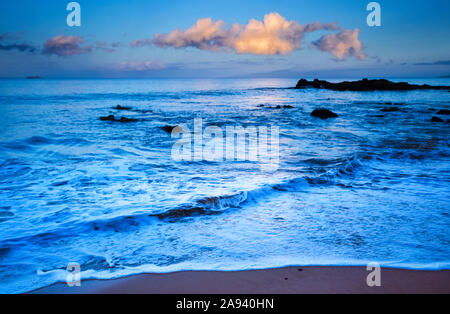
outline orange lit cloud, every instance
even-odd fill
[[[178,49],[189,47],[211,51],[225,51],[243,54],[269,55],[286,54],[302,49],[302,42],[306,33],[322,30],[328,30],[335,31],[341,29],[334,23],[323,24],[319,22],[302,25],[295,21],[289,21],[277,13],[271,13],[264,16],[262,21],[252,19],[245,25],[235,23],[228,29],[224,21],[214,21],[209,18],[200,19],[192,26],[186,30],[176,29],[167,34],[157,34],[151,39],[136,40],[131,43],[130,47],[140,47],[148,45],[154,45],[161,48],[173,47]],[[358,38],[359,30],[345,30],[339,33],[326,35],[313,44],[319,49],[331,53],[340,59],[350,56],[355,56],[360,59],[365,58],[361,51],[363,47]]]
[[[233,48],[239,53],[260,54],[266,55],[287,54],[295,50],[301,49],[301,42],[305,33],[320,30],[324,30],[339,29],[336,25],[332,23],[324,25],[319,22],[312,24],[301,25],[295,21],[288,21],[277,13],[266,14],[263,21],[251,19],[248,23],[239,33],[235,40],[232,43]]]

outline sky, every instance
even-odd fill
[[[65,10],[69,0],[17,0],[0,2],[0,77],[4,78],[37,75],[50,78],[160,78],[271,77],[307,78],[414,77],[437,77],[450,75],[450,18],[450,2],[446,0],[377,1],[381,8],[381,26],[369,27],[367,21],[369,0],[323,1],[281,0],[229,0],[225,1],[183,0],[152,1],[148,0],[80,0],[81,26],[68,26],[66,19],[70,11]]]

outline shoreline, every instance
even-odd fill
[[[225,272],[219,271],[187,271],[159,274],[141,274],[115,279],[90,279],[81,282],[81,287],[70,287],[64,283],[58,283],[28,292],[32,294],[208,294],[351,294],[375,294],[390,293],[409,294],[430,293],[446,294],[450,293],[450,270],[438,270],[434,271],[386,268],[381,268],[381,287],[369,287],[366,281],[370,272],[365,267],[337,266],[330,267],[326,266],[302,267],[298,266],[272,269]]]

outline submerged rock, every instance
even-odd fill
[[[384,79],[377,79],[373,80],[365,79],[358,81],[346,81],[338,83],[331,83],[327,81],[315,79],[314,81],[309,81],[305,79],[302,79],[297,82],[296,89],[307,88],[327,89],[331,90],[340,91],[387,91],[391,90],[399,91],[416,90],[420,89],[424,90],[428,89],[441,90],[450,90],[450,86],[431,86],[426,84],[420,85],[410,84],[406,82],[395,83]]]
[[[129,107],[124,107],[120,105],[116,105],[118,106],[114,107],[114,109],[119,110],[125,111],[129,111],[132,109]]]
[[[335,118],[339,116],[335,113],[327,109],[319,108],[321,109],[315,109],[311,114],[311,116],[322,119]]]
[[[119,122],[124,123],[136,122],[139,120],[137,119],[131,118],[121,117],[119,121],[118,119]]]
[[[392,107],[390,108],[384,108],[380,111],[385,112],[397,112],[401,110],[397,107]]]
[[[432,117],[431,121],[434,122],[444,122],[444,120],[438,117],[434,116],[435,117]]]
[[[442,110],[441,110],[436,114],[443,115],[450,115],[450,110],[444,109]]]
[[[289,105],[282,105],[284,106],[279,105],[273,106],[262,104],[261,104],[256,107],[260,108],[277,109],[277,110],[282,109],[293,109],[296,107]]]

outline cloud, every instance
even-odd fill
[[[17,50],[23,52],[36,52],[37,48],[25,42],[19,43],[15,42],[11,42],[11,40],[16,40],[22,35],[21,33],[17,34],[6,33],[2,33],[1,35],[0,33],[0,50],[10,51],[11,50]],[[3,42],[8,41],[5,43]]]
[[[361,60],[365,60],[366,56],[362,51],[363,46],[358,37],[359,37],[360,29],[355,29],[354,31],[350,30],[344,30],[340,32],[332,34],[324,35],[318,40],[313,43],[319,50],[332,53],[337,59],[341,60],[347,57],[353,56]]]
[[[272,13],[265,16],[263,21],[251,19],[243,30],[239,32],[238,36],[233,42],[233,48],[239,53],[261,54],[266,55],[287,54],[295,50],[301,49],[301,41],[306,33],[321,30],[328,30],[337,29],[336,23],[332,23],[324,25],[319,22],[302,25],[295,21],[288,21],[277,13]]]
[[[154,36],[152,43],[159,47],[165,48],[170,47],[180,48],[187,47],[194,47],[203,50],[211,50],[213,51],[218,50],[229,45],[227,41],[229,40],[232,30],[228,30],[224,29],[225,22],[219,21],[214,22],[209,18],[198,20],[192,27],[185,31],[177,29],[166,35],[164,34],[158,34]]]
[[[17,40],[19,39],[23,36],[24,32],[17,32],[15,33],[8,32],[0,34],[0,41],[3,41],[9,39],[13,40]]]
[[[11,34],[10,36],[10,33],[1,33],[0,36],[0,41],[4,41],[6,39],[10,38]]]
[[[192,26],[186,30],[176,29],[167,34],[157,34],[151,39],[134,40],[130,45],[132,47],[140,47],[148,45],[154,45],[161,48],[169,48],[167,47],[180,48],[193,47],[201,50],[216,51],[232,51],[242,54],[272,55],[281,54],[288,54],[295,50],[300,50],[303,39],[306,33],[322,30],[339,30],[340,28],[334,23],[323,24],[319,22],[302,25],[295,21],[289,21],[277,13],[271,13],[264,16],[263,22],[253,19],[245,25],[235,23],[227,29],[224,21],[214,21],[209,18],[200,19]]]
[[[79,55],[93,51],[92,50],[92,46],[86,46],[82,47],[83,39],[80,37],[74,36],[70,36],[64,37],[66,36],[59,35],[47,40],[44,45],[42,52],[44,54],[51,55],[53,54],[59,56],[66,56]]]
[[[25,42],[21,43],[17,43],[9,44],[3,45],[5,44],[0,44],[0,50],[14,50],[14,49],[18,50],[22,52],[33,52],[37,51],[37,48],[28,44]]]
[[[136,71],[140,72],[156,70],[160,70],[165,68],[165,65],[160,62],[156,61],[145,61],[141,62],[131,61],[125,61],[119,64],[118,68],[119,70],[127,72]]]
[[[378,56],[370,56],[371,59],[378,63],[381,63],[382,62],[382,58]]]
[[[446,66],[450,65],[450,60],[439,60],[441,61],[429,62],[415,63],[414,65],[418,66],[422,66],[439,65],[448,65]]]
[[[99,50],[111,53],[116,51],[116,50],[122,46],[122,43],[118,42],[115,42],[110,44],[106,42],[102,41],[97,41],[95,44],[94,48],[97,50]]]
[[[124,45],[120,42],[109,43],[102,41],[97,41],[95,44],[82,46],[84,40],[80,37],[70,36],[64,37],[66,36],[59,35],[47,40],[44,44],[42,51],[43,54],[51,55],[66,56],[78,55],[91,52],[95,49],[106,52],[114,52]],[[0,50],[17,50],[23,52],[35,52],[41,50],[25,42],[20,43],[16,42],[23,36],[23,32],[13,33],[0,33]]]

